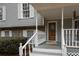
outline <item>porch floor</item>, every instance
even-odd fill
[[[62,48],[55,43],[51,41],[46,41],[48,42],[45,42],[36,47],[36,48],[40,48],[51,49],[60,49]]]
[[[43,43],[38,46],[34,48],[33,49],[33,53],[32,51],[31,56],[61,56],[62,54],[61,49],[57,44],[53,42],[53,44],[51,43],[50,45],[50,42],[45,42]]]

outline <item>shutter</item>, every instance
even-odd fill
[[[27,31],[25,30],[23,30],[23,37],[27,37]]]
[[[30,11],[30,17],[34,17],[34,9],[32,5],[30,3],[29,5],[30,9],[29,7]]]
[[[18,18],[21,19],[22,18],[23,20],[23,8],[22,3],[18,3]]]
[[[5,37],[5,31],[1,31],[1,37]]]
[[[9,36],[12,37],[12,31],[9,31]]]
[[[2,15],[2,20],[6,20],[6,7],[5,6],[1,7],[3,8],[3,13],[2,11],[3,15],[2,13],[3,17]]]

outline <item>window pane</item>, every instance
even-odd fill
[[[12,37],[22,37],[23,36],[23,32],[20,30],[14,30],[16,31],[12,31]]]
[[[29,37],[29,38],[33,35],[33,31],[27,31],[27,37]]]
[[[9,31],[5,31],[5,37],[9,37]]]
[[[23,17],[25,18],[29,17],[29,4],[27,3],[23,3]]]
[[[23,11],[23,17],[29,17],[29,11]]]

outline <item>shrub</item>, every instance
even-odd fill
[[[17,38],[9,37],[1,37],[0,40],[0,55],[18,55],[19,53],[19,43],[23,43],[24,44],[25,43],[27,39],[22,37],[15,37]]]

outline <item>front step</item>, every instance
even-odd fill
[[[34,56],[62,56],[61,49],[50,49],[38,48],[33,48],[33,52],[29,55]]]

